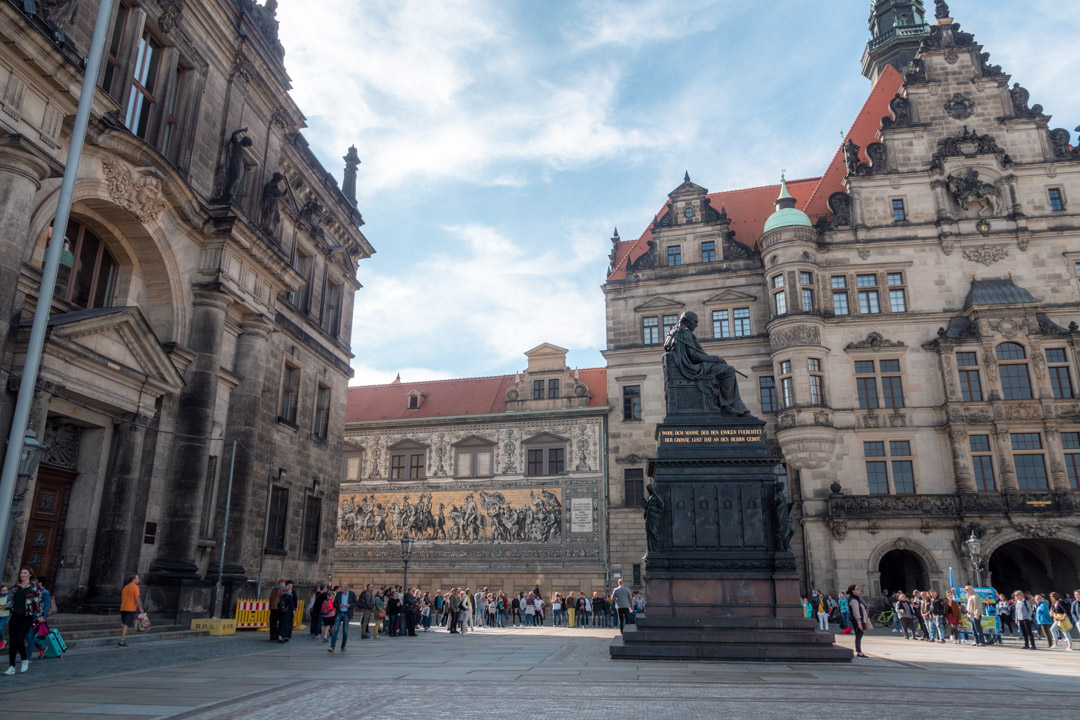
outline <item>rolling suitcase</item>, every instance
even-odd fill
[[[68,648],[59,631],[55,629],[51,629],[49,633],[44,638],[40,638],[38,642],[44,644],[45,648],[43,652],[43,657],[48,658],[60,658]]]

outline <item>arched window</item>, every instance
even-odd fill
[[[1007,342],[996,346],[996,356],[999,363],[1003,398],[1007,400],[1016,399],[1032,399],[1032,393],[1026,358],[1026,350],[1021,344]]]
[[[118,265],[99,237],[80,223],[69,221],[64,243],[54,297],[85,309],[107,307],[112,305]]]

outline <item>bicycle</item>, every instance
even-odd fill
[[[874,619],[875,624],[879,627],[891,627],[895,613],[895,610],[883,610]]]

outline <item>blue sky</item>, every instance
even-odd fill
[[[713,191],[775,183],[782,167],[794,178],[823,172],[871,87],[859,70],[867,38],[868,0],[746,2],[734,0],[321,0],[281,0],[278,15],[294,96],[307,118],[306,136],[326,167],[340,177],[346,147],[355,143],[361,158],[357,197],[376,256],[361,263],[353,324],[354,384],[421,380],[511,373],[525,368],[523,352],[545,341],[568,347],[571,367],[602,367],[605,338],[603,285],[613,227],[626,239],[639,235],[684,174]],[[1075,91],[1080,64],[1074,29],[1055,0],[954,0],[951,13],[1054,118],[1052,128],[1080,125],[1080,98]]]

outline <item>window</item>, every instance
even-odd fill
[[[655,345],[659,344],[659,326],[657,317],[644,317],[642,321],[643,344],[648,345]]]
[[[787,309],[786,292],[782,289],[784,286],[784,278],[782,274],[772,278],[772,286],[775,291],[773,295],[775,315],[779,316],[787,313]]]
[[[972,457],[972,461],[976,490],[981,491],[995,491],[995,484],[990,439],[988,435],[970,435],[969,440],[969,445]]]
[[[323,302],[323,308],[321,322],[321,328],[335,338],[339,337],[343,288],[342,284],[327,276]]]
[[[820,406],[824,404],[824,379],[821,368],[821,363],[820,359],[812,358],[808,358],[808,367],[810,383],[810,401],[812,405]]]
[[[279,419],[295,426],[296,422],[299,399],[300,368],[286,361],[282,377],[280,409]]]
[[[904,199],[894,199],[891,201],[893,218],[894,222],[902,222],[907,220]]]
[[[118,3],[114,22],[111,33],[107,54],[105,58],[105,69],[103,78],[102,87],[106,92],[115,97],[117,96],[118,85],[117,81],[119,71],[121,49],[125,46],[124,39],[126,25],[130,10],[125,4]]]
[[[632,564],[632,584],[634,587],[638,587],[642,585],[642,581],[641,564]]]
[[[792,370],[792,366],[790,361],[782,361],[780,364],[782,407],[787,408],[794,407],[795,403],[794,382],[791,376]]]
[[[543,450],[538,449],[527,451],[527,475],[543,475]]]
[[[716,250],[714,241],[706,241],[701,244],[701,250],[702,262],[716,262]]]
[[[895,313],[907,312],[906,297],[906,293],[903,273],[887,273],[887,282],[889,289],[890,310]]]
[[[623,386],[623,421],[642,420],[641,394],[641,389],[639,385]]]
[[[272,486],[266,536],[266,551],[277,554],[285,554],[285,545],[289,491],[286,487]]]
[[[178,66],[174,72],[172,81],[167,90],[167,97],[165,118],[160,145],[161,153],[171,159],[176,153],[169,153],[176,134],[178,122],[178,113],[177,108],[181,105],[182,83],[182,69]]]
[[[813,276],[811,272],[802,271],[799,273],[800,293],[800,299],[803,312],[812,312],[815,307],[814,301]]]
[[[363,452],[359,452],[346,458],[346,481],[359,481],[363,462]]]
[[[317,385],[316,396],[315,413],[313,427],[313,434],[318,440],[326,441],[328,437],[328,427],[330,411],[330,387],[319,382]],[[417,398],[413,395],[410,399],[410,405]]]
[[[1069,399],[1073,397],[1073,390],[1065,348],[1049,348],[1045,351],[1054,399]]]
[[[729,314],[728,310],[712,311],[713,329],[713,335],[714,339],[725,339],[731,337],[730,329]]]
[[[813,311],[814,307],[813,290],[808,288],[802,288],[801,295],[802,309],[807,312]]]
[[[1010,437],[1019,490],[1043,490],[1048,488],[1042,441],[1040,433],[1012,433]]]
[[[1052,211],[1057,212],[1061,212],[1065,210],[1064,200],[1062,190],[1059,188],[1050,188],[1048,191],[1050,206]]]
[[[301,552],[307,556],[317,556],[319,551],[319,540],[321,525],[321,499],[315,496],[307,495],[305,504],[301,544]]]
[[[137,46],[134,74],[130,88],[124,124],[131,133],[146,140],[152,108],[155,98],[161,54],[161,46],[145,31]]]
[[[855,361],[855,368],[858,398],[860,409],[875,409],[879,407],[879,401],[875,368],[875,361]]]
[[[1032,399],[1032,393],[1026,360],[1026,352],[1023,346],[1016,343],[1002,343],[996,349],[996,356],[999,362],[999,369],[1004,399]]]
[[[117,263],[100,238],[78,222],[69,221],[59,267],[54,297],[85,309],[108,307],[112,305],[118,267]]]
[[[880,360],[879,365],[881,376],[881,383],[883,406],[887,408],[899,408],[904,407],[904,403],[902,387],[902,380],[900,376],[900,365],[899,360]]]
[[[847,289],[847,280],[846,276],[833,276],[831,279],[831,284],[833,300],[833,309],[834,315],[840,316],[849,315],[849,301]]]
[[[644,472],[641,468],[624,470],[624,506],[629,507],[638,507],[644,499]]]
[[[476,437],[461,442],[456,446],[455,459],[455,478],[476,478],[491,477],[493,473],[493,467],[494,445],[490,442]]]
[[[411,410],[419,409],[420,405],[420,397],[416,395],[410,395],[408,399],[408,409]]]
[[[547,386],[548,392],[547,397],[550,399],[555,399],[560,397],[560,379],[548,379]]]
[[[1080,489],[1080,432],[1063,432],[1061,435],[1063,448],[1065,453],[1065,461],[1070,487],[1075,490]]]
[[[865,461],[867,474],[868,486],[870,494],[890,494],[890,463],[892,479],[892,492],[897,494],[914,493],[915,489],[912,455],[910,441],[903,441],[889,441],[886,445],[884,441],[864,442],[864,457],[875,459]]]
[[[409,480],[424,479],[426,475],[426,447],[413,441],[402,441],[390,447],[390,480]]]
[[[532,386],[532,399],[536,400],[544,398],[544,380],[534,380]]]
[[[759,391],[761,408],[762,412],[776,412],[778,408],[776,384],[774,376],[764,376],[759,379]]]
[[[976,352],[957,352],[956,355],[962,400],[966,402],[981,402],[983,398],[980,375],[978,368],[977,356]]]
[[[858,290],[859,308],[861,314],[877,314],[881,313],[879,291],[876,289]],[[861,274],[856,276],[856,287],[861,288],[876,288],[878,284],[877,274]]]
[[[304,283],[296,290],[289,294],[289,302],[302,312],[306,313],[310,311],[312,278],[314,264],[312,256],[298,247],[294,250],[293,267],[304,279]]]
[[[735,337],[747,337],[751,335],[750,312],[750,308],[738,308],[733,310],[734,324],[734,333]]]
[[[665,339],[676,326],[678,322],[678,315],[664,315],[662,319],[663,324],[662,328],[663,336]]]
[[[565,465],[566,440],[552,435],[544,434],[526,443],[526,474],[531,476],[564,474],[566,472]]]
[[[681,245],[672,245],[667,247],[667,254],[668,266],[678,266],[682,264]]]

